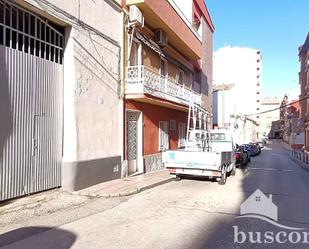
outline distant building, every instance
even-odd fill
[[[214,124],[216,119],[219,126],[230,126],[231,123],[239,122],[241,120],[236,121],[230,120],[230,117],[240,116],[243,120],[246,115],[254,122],[249,122],[253,124],[250,129],[247,124],[246,133],[246,142],[250,142],[254,141],[259,137],[258,130],[259,116],[255,115],[260,109],[260,90],[261,68],[261,52],[258,50],[249,48],[233,47],[228,46],[219,49],[214,54],[214,64],[213,90],[221,86],[233,86],[227,90],[218,89],[213,92],[213,112]]]
[[[289,140],[288,141],[291,147],[295,149],[302,149],[304,145],[304,129],[303,124],[300,118],[300,104],[298,100],[292,100],[288,109],[287,128],[287,132],[289,136]]]
[[[301,88],[301,93],[299,97],[300,100],[309,96],[309,90],[308,86],[309,82],[309,75],[308,77],[309,69],[309,31],[306,38],[306,39],[303,45],[299,47],[299,58],[300,64],[299,81]],[[305,131],[305,151],[308,152],[309,150],[309,100],[307,99],[300,102],[300,113],[301,121],[303,122]]]
[[[261,100],[260,112],[261,112],[259,120],[260,120],[259,127],[259,132],[260,136],[264,137],[268,137],[271,131],[271,126],[273,121],[279,120],[280,116],[280,113],[278,108],[280,107],[281,101],[277,98],[265,98]],[[274,110],[272,111],[269,110]]]
[[[280,120],[275,120],[277,121],[272,121],[271,126],[271,130],[268,136],[269,138],[274,139],[278,139],[282,138],[282,130],[280,122]]]
[[[290,141],[289,140],[289,134],[287,126],[288,122],[288,108],[289,100],[287,95],[285,95],[280,105],[280,122],[282,133],[282,139],[286,142]]]
[[[228,110],[228,106],[233,102],[233,97],[231,89],[232,89],[234,85],[217,85],[213,87],[213,88],[212,109],[213,107],[213,124],[215,127],[222,128],[226,128],[230,127],[231,121],[231,115],[232,113]]]
[[[232,89],[235,85],[217,85],[213,87],[213,124],[215,128],[228,128],[232,133],[234,138],[234,142],[238,144],[243,144],[257,141],[257,129],[258,125],[256,121],[249,116],[236,114],[229,112],[229,107],[234,100]]]

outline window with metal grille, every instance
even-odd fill
[[[164,151],[169,149],[169,121],[160,121],[159,124],[159,149],[160,151]]]
[[[14,4],[7,1],[0,0],[0,45],[14,49],[51,61],[62,64],[64,37],[64,27],[55,24],[45,20],[41,17],[26,10]]]

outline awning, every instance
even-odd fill
[[[140,32],[137,29],[135,32],[135,37],[141,42],[145,45],[147,46],[155,52],[161,57],[169,61],[183,70],[189,72],[193,74],[194,72],[189,68],[185,65],[172,58],[169,54],[162,50],[162,48],[156,43],[151,39],[144,35]]]

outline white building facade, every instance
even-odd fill
[[[261,105],[260,112],[263,112],[260,116],[259,132],[262,136],[267,137],[270,135],[271,130],[272,122],[280,119],[280,112],[279,107],[280,109],[281,100],[277,98],[263,98],[261,101]],[[275,110],[273,111],[268,111],[270,110]]]
[[[260,111],[261,71],[262,63],[261,52],[255,49],[238,47],[234,47],[226,46],[214,52],[213,71],[213,83],[215,91],[213,93],[213,116],[214,124],[219,128],[224,127],[226,128],[231,127],[232,123],[235,123],[235,116],[239,117],[238,120],[244,120],[251,123],[250,128],[246,125],[245,131],[240,132],[245,134],[244,139],[240,139],[240,143],[254,142],[259,137],[258,132],[259,115],[255,115]],[[241,125],[235,125],[240,129]]]
[[[121,178],[121,165],[123,153],[123,105],[121,89],[123,58],[122,54],[123,38],[123,11],[118,2],[109,0],[95,1],[27,0],[7,1],[0,0],[0,46],[1,82],[0,86],[1,98],[1,117],[5,117],[0,123],[0,163],[2,170],[0,177],[0,201],[61,186],[68,190],[78,190],[104,181]]]

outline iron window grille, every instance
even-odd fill
[[[30,12],[15,4],[7,1],[0,0],[0,45],[39,57],[43,59],[62,64],[64,40],[64,29],[63,27],[50,22],[35,14]]]

